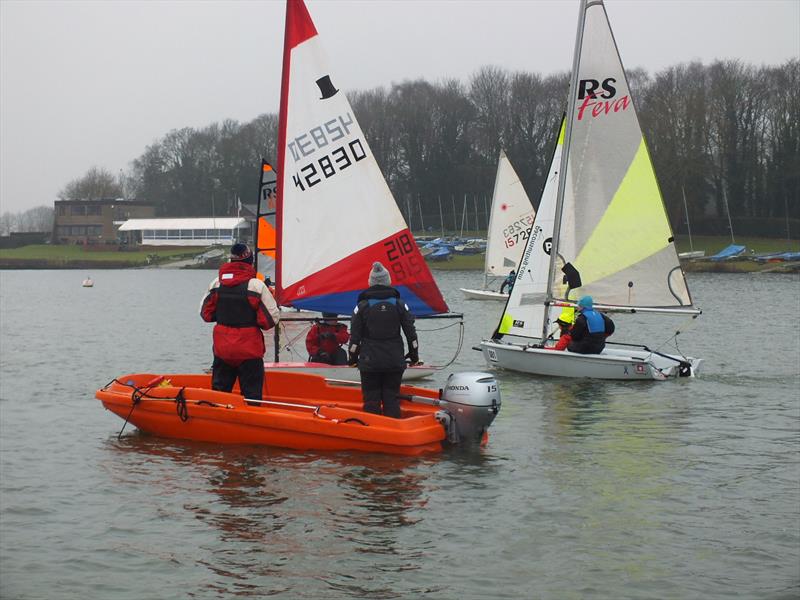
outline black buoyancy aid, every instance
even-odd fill
[[[257,326],[257,315],[255,310],[251,306],[248,301],[248,281],[238,285],[232,286],[219,286],[217,291],[218,297],[216,311],[216,317],[217,323],[232,327],[246,327]]]
[[[368,309],[366,313],[365,323],[366,329],[364,336],[366,338],[376,340],[384,340],[393,338],[398,336],[401,323],[398,305],[395,297],[388,298],[372,298],[368,300]]]

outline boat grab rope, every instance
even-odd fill
[[[334,424],[343,423],[356,423],[363,426],[368,426],[368,424],[362,420],[356,417],[351,417],[344,419],[340,419],[328,417],[324,415],[319,411],[325,406],[314,406],[313,416],[320,419],[324,420],[328,420]]]
[[[232,409],[235,408],[232,404],[222,404],[204,400],[187,400],[184,394],[185,386],[180,388],[175,397],[151,396],[147,392],[151,389],[163,381],[163,377],[155,383],[139,387],[132,383],[123,382],[115,378],[101,389],[106,390],[111,384],[116,383],[122,386],[132,388],[131,397],[132,406],[128,414],[125,419],[122,427],[118,434],[118,440],[121,439],[122,434],[134,410],[139,403],[144,400],[159,401],[174,401],[176,404],[176,411],[181,421],[186,422],[189,417],[187,404],[190,403],[218,408]]]

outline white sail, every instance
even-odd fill
[[[555,212],[559,169],[564,138],[564,125],[562,121],[553,155],[537,213],[523,252],[521,256],[514,285],[500,323],[499,333],[525,337],[540,337],[545,304]],[[555,313],[554,320],[559,315]]]
[[[665,208],[603,3],[595,0],[587,3],[579,37],[576,85],[572,86],[570,104],[575,109],[568,112],[567,161],[559,231],[555,237],[558,254],[578,271],[582,284],[577,293],[592,296],[596,304],[626,307],[690,307],[692,302],[679,262]],[[554,299],[565,299],[566,288],[560,266],[552,270],[551,292]]]
[[[525,244],[535,216],[535,212],[520,180],[505,153],[501,150],[498,163],[498,169],[495,182],[487,239],[487,249],[485,257],[485,276],[506,276],[512,269],[517,270],[522,248]]]
[[[448,308],[401,214],[344,92],[339,89],[339,79],[328,62],[320,37],[302,0],[289,0],[287,4],[278,152],[277,223],[278,258],[276,272],[277,291],[280,304],[309,310],[349,314],[355,306],[359,292],[366,288],[369,271],[374,261],[381,261],[391,274],[392,282],[415,316],[447,312]]]

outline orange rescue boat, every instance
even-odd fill
[[[144,432],[159,436],[207,442],[266,445],[302,450],[350,450],[411,455],[439,451],[447,444],[487,442],[487,430],[500,408],[500,393],[494,376],[486,373],[457,373],[450,376],[443,390],[435,390],[405,385],[401,387],[401,418],[397,419],[363,412],[361,389],[350,382],[328,380],[319,375],[270,371],[265,378],[263,400],[245,399],[236,388],[230,393],[212,390],[210,374],[176,374],[172,375],[134,374],[118,377],[95,393],[106,408]]]

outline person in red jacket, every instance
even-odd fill
[[[212,281],[201,305],[200,312],[202,319],[207,322],[216,322],[213,333],[212,389],[229,393],[238,377],[241,392],[245,398],[261,400],[263,387],[265,342],[262,331],[270,330],[279,322],[280,314],[276,303],[264,282],[258,279],[253,264],[253,254],[245,243],[236,243],[231,247],[230,261],[221,266],[217,278]]]
[[[314,322],[306,337],[306,347],[309,354],[309,362],[320,362],[335,365],[346,365],[348,360],[347,352],[341,347],[349,341],[349,333],[346,325],[337,321],[338,314],[330,313],[322,313],[323,320]]]
[[[570,307],[566,307],[562,311],[556,321],[560,330],[560,336],[557,342],[554,346],[546,347],[546,349],[560,351],[565,351],[572,339],[570,331],[575,319],[574,309]]]

